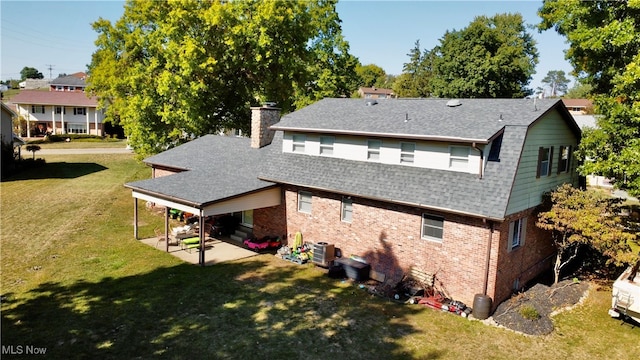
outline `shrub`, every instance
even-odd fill
[[[538,312],[533,306],[529,305],[523,305],[519,310],[520,315],[524,318],[530,320],[536,320],[540,318],[540,314]]]

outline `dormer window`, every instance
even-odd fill
[[[306,136],[304,135],[293,135],[293,146],[292,151],[296,153],[303,153],[305,152],[305,148]]]
[[[414,163],[415,143],[408,143],[402,142],[401,145],[400,163],[406,164],[410,164]]]
[[[367,143],[367,159],[370,161],[379,161],[380,159],[380,150],[382,143],[382,141],[378,140],[368,140]]]
[[[468,168],[469,156],[469,147],[457,146],[451,146],[450,148],[449,167],[452,169],[456,169],[465,170]]]
[[[320,155],[329,156],[333,155],[334,141],[334,137],[332,136],[321,136],[320,139]]]

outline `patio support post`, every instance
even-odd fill
[[[204,219],[203,212],[201,209],[199,216],[199,233],[200,247],[199,258],[199,262],[201,266],[205,266],[205,250],[204,223]]]
[[[169,250],[169,244],[168,240],[169,236],[169,207],[166,207],[165,205],[165,227],[164,234],[165,238],[166,252],[170,251]]]
[[[134,197],[133,196],[134,204],[134,238],[137,240],[139,240],[138,233],[138,199]]]

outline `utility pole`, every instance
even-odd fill
[[[48,64],[46,65],[48,70],[49,70],[50,78],[49,76],[50,81],[52,78],[52,74],[53,66],[55,65]]]

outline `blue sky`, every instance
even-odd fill
[[[430,49],[437,45],[447,30],[459,30],[468,26],[475,17],[481,15],[492,16],[499,13],[521,13],[526,24],[537,24],[540,20],[536,13],[543,1],[519,0],[487,1],[483,0],[467,1],[403,1],[343,0],[336,6],[342,22],[343,34],[350,45],[352,54],[359,58],[362,64],[376,64],[390,74],[400,74],[404,63],[408,61],[407,53],[414,47],[415,41],[420,40],[421,49]],[[24,66],[34,67],[47,76],[57,77],[59,73],[72,73],[85,70],[95,49],[94,42],[97,36],[90,24],[100,17],[114,21],[122,16],[124,2],[111,0],[99,1],[23,1],[0,0],[1,72],[0,79],[5,80],[20,77],[20,71]],[[572,68],[564,58],[564,52],[567,48],[564,38],[552,30],[541,33],[532,28],[530,32],[536,41],[540,57],[536,72],[529,86],[534,89],[542,85],[540,81],[550,70],[564,70],[568,77]]]

